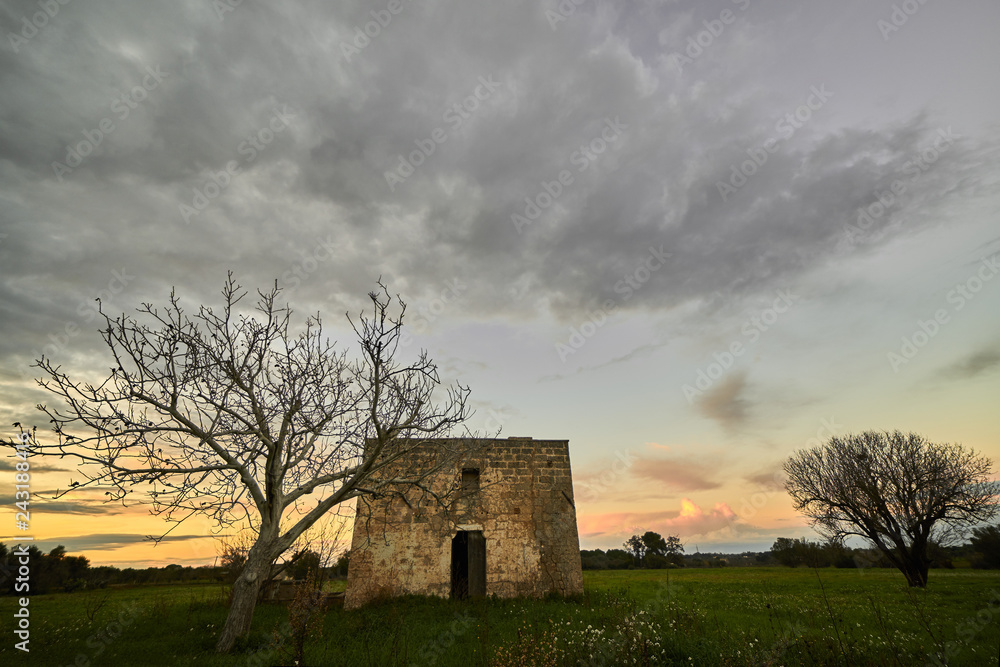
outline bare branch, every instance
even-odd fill
[[[325,337],[319,316],[308,317],[300,333],[291,332],[291,309],[279,304],[280,288],[259,291],[253,310],[246,307],[247,292],[229,274],[222,291],[223,305],[219,313],[206,306],[187,314],[173,290],[166,308],[143,304],[136,317],[105,315],[101,333],[113,359],[109,376],[97,385],[74,380],[45,356],[35,363],[45,377],[38,383],[52,394],[54,405],[38,405],[53,426],[54,442],[34,442],[34,454],[74,458],[85,481],[75,487],[103,487],[108,501],[147,503],[154,513],[177,525],[195,513],[210,516],[220,528],[248,524],[257,536],[235,588],[233,609],[218,647],[225,651],[247,628],[262,575],[299,537],[329,511],[350,498],[403,493],[422,484],[457,452],[445,451],[422,470],[399,471],[396,462],[410,450],[459,427],[468,417],[468,386],[450,386],[440,404],[432,396],[441,383],[436,365],[423,352],[415,362],[405,365],[395,362],[406,306],[381,283],[370,295],[374,312],[350,321],[361,348],[360,358],[352,362]]]

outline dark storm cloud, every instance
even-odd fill
[[[4,392],[18,406],[30,406],[35,396],[22,382],[27,364],[41,352],[82,369],[101,371],[95,299],[115,313],[145,302],[163,303],[173,284],[188,306],[215,302],[228,268],[251,290],[279,279],[299,313],[321,310],[333,319],[359,308],[378,275],[410,302],[419,302],[455,277],[470,284],[462,313],[479,318],[523,318],[550,313],[569,322],[610,298],[625,311],[658,312],[694,302],[702,315],[755,294],[786,286],[817,266],[939,223],[916,212],[978,194],[988,186],[990,146],[971,138],[957,139],[865,236],[863,247],[849,242],[844,229],[932,143],[941,124],[924,115],[865,127],[831,128],[827,120],[850,103],[847,91],[832,89],[790,137],[780,122],[825,85],[820,78],[779,94],[758,90],[744,50],[780,41],[786,14],[767,2],[748,10],[687,73],[680,75],[667,56],[706,17],[680,2],[616,6],[590,2],[552,29],[543,3],[404,3],[384,26],[369,27],[379,3],[243,4],[219,16],[210,2],[69,4],[26,44],[0,46],[0,177],[1,351]],[[778,146],[742,187],[724,197],[719,186],[763,146]],[[745,414],[738,393],[703,404],[712,417],[732,424]],[[663,247],[672,257],[638,289],[627,287],[651,249]],[[38,9],[34,2],[12,2],[4,8],[8,29]],[[540,213],[519,229],[511,216],[534,213]],[[727,67],[717,79],[702,74],[718,62]],[[99,144],[75,164],[90,138]],[[694,315],[686,323],[695,331],[704,321]]]

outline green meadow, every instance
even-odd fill
[[[1000,572],[965,569],[932,571],[927,590],[909,590],[898,571],[755,567],[584,572],[585,594],[572,598],[458,601],[416,597],[389,600],[349,613],[333,603],[317,621],[305,640],[305,665],[349,665],[353,667],[397,665],[689,665],[997,665],[1000,648]],[[14,635],[5,631],[0,663],[88,667],[92,665],[294,665],[287,629],[289,607],[274,602],[258,606],[251,635],[228,656],[215,656],[212,646],[226,615],[226,591],[217,583],[104,589],[31,597],[30,655],[14,649]],[[9,629],[17,598],[2,597],[0,611]]]

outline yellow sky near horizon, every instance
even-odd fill
[[[694,454],[685,465],[676,464],[688,448],[704,452],[706,446],[645,442],[632,449],[625,460],[606,457],[586,457],[571,443],[581,548],[620,548],[623,535],[653,530],[662,534],[679,534],[689,549],[743,551],[738,546],[718,550],[712,546],[756,543],[765,550],[776,536],[813,536],[804,519],[793,511],[788,495],[767,475],[753,482],[745,477],[758,471],[747,468],[744,478],[712,479],[711,456],[700,459]],[[167,540],[158,545],[145,541],[135,542],[136,536],[161,535],[172,526],[140,504],[102,503],[100,489],[77,489],[58,499],[31,497],[31,535],[48,550],[60,542],[73,555],[85,555],[93,565],[111,564],[120,567],[161,566],[172,563],[197,566],[215,563],[223,545],[217,529],[207,517],[195,515],[173,530]],[[914,430],[934,441],[960,442],[990,456],[996,462],[1000,457],[1000,425],[990,417],[990,400],[983,388],[967,385],[967,389],[936,398],[930,393],[899,404],[895,410],[882,410],[887,422],[909,420]],[[780,461],[783,453],[815,444],[830,431],[822,424],[833,426],[838,436],[854,430],[840,419],[822,419],[799,433],[806,437],[786,447],[775,445],[772,461]],[[44,471],[32,475],[32,489],[64,489],[75,476],[69,467],[64,471]],[[33,456],[31,463],[40,468],[59,463]],[[938,410],[926,410],[927,400],[942,400]],[[868,417],[862,407],[855,423],[864,423]],[[0,541],[14,543],[18,536],[1,531],[8,536]],[[11,504],[7,520],[12,527],[15,509]],[[866,401],[862,392],[855,400]],[[659,460],[667,465],[653,465]]]

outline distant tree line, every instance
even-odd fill
[[[606,570],[631,569],[635,568],[633,556],[623,549],[611,549],[604,551],[600,549],[593,550],[581,550],[581,565],[584,570]]]
[[[631,549],[581,550],[581,563],[584,570],[603,570],[672,567],[701,567],[781,565],[789,567],[884,568],[896,567],[884,554],[872,548],[851,548],[835,540],[823,542],[799,538],[778,538],[767,552],[746,552],[739,554],[699,553],[684,555],[681,550],[668,554],[664,553],[660,540],[668,544],[673,544],[654,533],[647,533],[643,536],[633,535],[625,544]],[[955,546],[944,546],[934,543],[927,546],[931,568],[948,568],[968,566],[980,569],[1000,569],[1000,526],[987,526],[972,529],[970,542]],[[660,556],[668,558],[666,566]],[[647,542],[655,547],[651,552]]]
[[[204,580],[211,581],[223,581],[224,571],[222,567],[205,566],[195,567],[172,564],[162,567],[134,568],[119,568],[112,566],[102,566],[92,567],[85,556],[67,556],[64,546],[60,545],[46,553],[33,545],[28,548],[29,566],[28,584],[30,594],[42,594],[54,592],[69,592],[91,588],[104,588],[110,585],[126,585],[176,583]],[[19,559],[5,544],[0,543],[0,594],[16,593]]]
[[[646,568],[651,569],[679,567],[723,567],[731,565],[744,566],[761,565],[771,561],[768,553],[748,552],[739,554],[703,553],[684,555],[666,565],[657,557],[649,558],[648,554],[643,563],[637,564],[635,556],[628,551],[621,549],[612,549],[606,550],[597,549],[593,550],[581,550],[581,565],[584,570],[605,570]]]
[[[851,548],[836,540],[829,540],[825,542],[810,541],[805,538],[794,539],[782,537],[777,539],[770,549],[770,561],[786,566],[854,568],[877,567],[889,568],[898,567],[883,553],[873,548]],[[987,569],[1000,569],[1000,527],[989,526],[973,529],[970,543],[954,546],[945,546],[932,542],[927,545],[927,555],[930,568],[954,568],[956,560],[966,561],[972,568]]]
[[[972,550],[971,561],[972,567],[982,569],[1000,569],[1000,526],[988,526],[981,528],[973,529],[973,535],[969,546]]]
[[[28,548],[29,574],[27,579],[28,589],[23,588],[24,581],[17,582],[21,556],[15,554],[4,544],[0,542],[0,592],[6,593],[35,594],[51,592],[55,590],[66,590],[70,591],[85,587],[88,578],[92,573],[88,559],[81,556],[67,556],[64,547],[60,545],[46,554],[33,545]]]
[[[634,535],[625,542],[625,549],[612,549],[605,552],[599,549],[590,551],[581,550],[581,564],[584,569],[630,569],[639,568],[660,569],[670,567],[684,567],[683,554],[684,548],[678,536],[670,536],[664,538],[656,532],[648,531],[642,535]]]
[[[104,588],[108,586],[180,583],[200,581],[230,583],[240,571],[238,563],[229,562],[224,553],[219,566],[204,565],[196,567],[171,564],[161,567],[135,568],[119,568],[112,566],[92,566],[85,556],[67,556],[64,546],[60,545],[46,553],[33,545],[28,548],[29,562],[28,591],[31,595],[58,592],[72,592],[84,589]],[[25,594],[17,590],[19,558],[6,544],[0,542],[0,594]],[[310,570],[319,570],[319,555],[311,551],[304,551],[302,556],[289,569],[287,574],[296,579],[304,579]],[[347,556],[342,556],[332,567],[323,569],[326,576],[346,577],[348,562]]]

